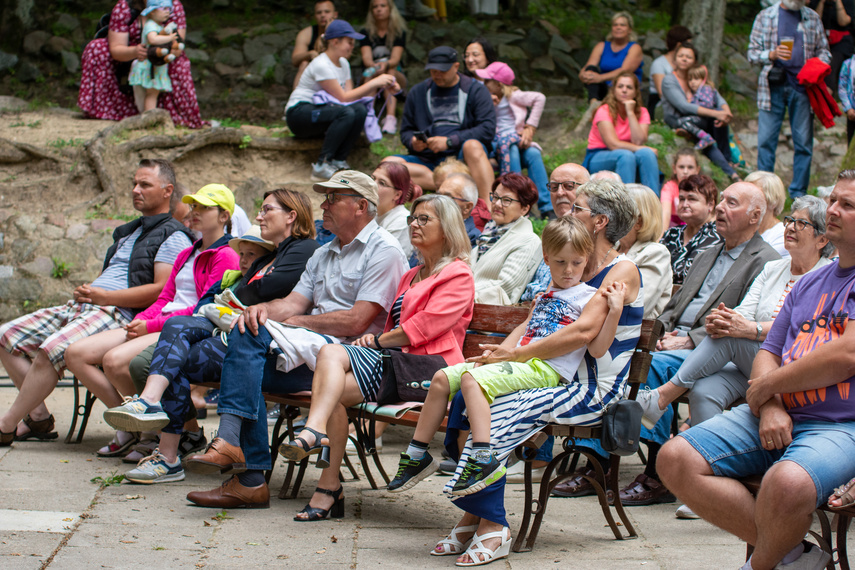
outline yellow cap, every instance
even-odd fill
[[[189,204],[195,201],[205,206],[218,206],[228,211],[232,215],[234,214],[235,202],[234,196],[230,189],[224,185],[220,184],[210,184],[203,187],[194,194],[182,197],[182,202]]]

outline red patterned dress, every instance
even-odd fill
[[[120,91],[114,68],[115,62],[109,52],[108,39],[90,40],[82,55],[82,74],[78,105],[88,117],[117,121],[139,113],[132,95],[127,95]],[[191,73],[191,64],[187,56],[183,54],[168,65],[168,71],[173,87],[173,92],[161,92],[157,107],[168,110],[174,123],[192,128],[199,128],[205,125],[201,117]],[[129,24],[131,13],[126,0],[120,0],[115,6],[111,14],[109,30],[113,32],[129,34],[129,46],[138,45],[141,39],[141,30],[139,18]],[[187,29],[184,8],[179,0],[174,0],[172,13],[167,22],[176,22],[178,29]]]

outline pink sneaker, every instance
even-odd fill
[[[390,134],[396,133],[397,129],[397,120],[395,116],[391,115],[387,115],[384,120],[382,129],[383,133]]]

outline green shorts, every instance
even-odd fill
[[[526,389],[548,387],[556,387],[562,378],[551,366],[539,359],[535,358],[525,362],[514,362],[508,361],[483,365],[476,367],[474,363],[462,363],[441,369],[448,378],[451,398],[461,389],[461,376],[468,371],[481,387],[490,404],[498,396]]]

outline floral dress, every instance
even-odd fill
[[[676,226],[668,229],[660,241],[670,251],[673,273],[673,281],[675,285],[682,284],[694,259],[705,250],[720,243],[722,239],[716,229],[715,221],[710,221],[703,225],[687,244],[683,244],[683,236],[686,226]]]
[[[133,95],[124,93],[120,90],[114,66],[118,64],[110,55],[107,38],[90,40],[81,57],[82,73],[78,105],[88,117],[116,121],[138,114]],[[163,93],[159,98],[158,107],[167,110],[176,124],[197,128],[204,126],[200,113],[191,72],[191,65],[187,56],[183,54],[167,66],[173,89],[172,93]],[[110,32],[129,34],[128,45],[134,46],[140,43],[141,33],[139,18],[129,24],[131,13],[126,0],[119,0],[112,11],[110,21]],[[175,22],[179,29],[186,29],[185,12],[180,0],[174,0],[172,13],[167,22]]]

